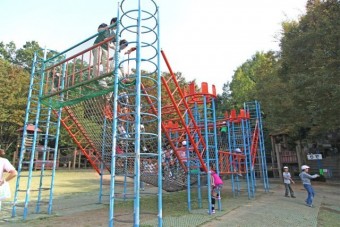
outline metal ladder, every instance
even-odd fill
[[[52,211],[53,191],[55,172],[57,160],[57,153],[60,125],[60,118],[53,118],[52,113],[52,109],[42,105],[39,98],[42,94],[44,89],[43,85],[45,74],[45,61],[47,52],[46,49],[42,55],[42,51],[36,51],[34,55],[30,79],[30,84],[24,124],[22,131],[22,137],[18,165],[18,173],[12,209],[12,217],[17,216],[18,207],[23,207],[22,214],[24,221],[29,213],[29,208],[31,200],[35,199],[35,213],[40,213],[42,205],[47,204],[47,211],[50,215]],[[46,171],[47,168],[51,170]],[[39,169],[39,171],[33,171]],[[24,202],[18,202],[22,200]]]

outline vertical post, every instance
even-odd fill
[[[18,152],[19,144],[17,144],[16,149],[13,155],[13,159],[12,162],[13,166],[17,166],[15,165],[16,161],[16,160],[18,156]]]
[[[275,150],[277,159],[277,166],[280,179],[282,179],[283,175],[282,177],[282,169],[280,157],[281,149],[281,144],[279,143],[280,144],[275,144],[275,148],[276,146]]]
[[[82,168],[81,167],[81,153],[82,152],[78,151],[78,169]]]
[[[58,154],[57,159],[57,167],[59,167],[60,159],[60,149],[58,149],[57,156]]]
[[[296,147],[296,152],[298,164],[298,167],[302,166],[302,161],[301,156],[302,152],[301,147],[301,141],[298,141],[298,143]]]
[[[106,127],[107,121],[107,119],[108,118],[104,117],[104,122],[102,130],[102,140],[101,145],[102,145],[101,149],[101,153],[102,161],[100,163],[100,182],[99,195],[98,194],[99,198],[98,199],[100,204],[102,201],[103,181],[104,165],[105,159],[106,143],[107,139],[106,138],[106,131],[107,125]]]
[[[73,154],[73,169],[77,168],[76,167],[77,157],[77,149],[75,146]]]
[[[271,168],[273,173],[273,177],[276,178],[277,176],[275,169],[275,152],[276,148],[274,140],[274,136],[272,136],[274,135],[270,136],[271,140],[271,147],[272,145],[271,156],[272,168]]]

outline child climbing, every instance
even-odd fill
[[[221,199],[220,194],[220,190],[221,190],[223,185],[223,181],[216,172],[216,169],[214,165],[211,165],[210,170],[211,178],[210,176],[211,192],[211,213],[214,214],[215,212],[215,203],[216,199],[220,200]]]

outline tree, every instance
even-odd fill
[[[315,135],[333,130],[339,127],[340,120],[338,116],[340,113],[340,94],[339,89],[340,79],[339,75],[340,55],[340,5],[339,1],[332,0],[326,1],[308,1],[307,8],[307,14],[300,19],[299,23],[293,22],[283,24],[283,36],[281,40],[282,58],[282,67],[279,73],[280,78],[285,81],[293,104],[288,111],[295,116],[294,127],[295,131],[302,129],[310,129],[310,135]]]
[[[278,62],[277,57],[275,53],[270,51],[266,53],[261,52],[257,52],[254,56],[239,67],[237,69],[230,84],[231,95],[232,101],[235,107],[239,108],[243,108],[243,103],[249,101],[256,99],[260,101],[265,98],[261,93],[263,89],[269,90],[271,85],[265,82],[276,75],[276,70]]]
[[[19,125],[14,123],[4,122],[0,122],[0,147],[3,149],[7,150],[11,150],[11,151],[15,150],[15,146],[18,138],[18,133]]]
[[[221,95],[217,95],[216,104],[216,115],[219,116],[224,116],[225,112],[228,110],[235,108],[231,94],[230,87],[230,82],[226,82],[228,83],[223,84],[222,93]]]
[[[0,90],[0,121],[14,123],[19,125],[23,125],[23,117],[25,113],[28,90],[29,78],[29,73],[23,70],[19,66],[12,65],[8,62],[0,59],[0,83],[2,87]]]
[[[14,62],[14,61],[16,54],[16,46],[13,41],[7,44],[5,44],[2,42],[0,42],[0,58],[4,59],[5,60],[10,62]]]
[[[29,41],[31,42],[26,42],[23,46],[23,48],[21,48],[16,51],[16,55],[15,59],[13,63],[14,63],[22,67],[26,70],[30,72],[31,70],[32,63],[34,54],[36,51],[40,52],[39,56],[42,57],[43,57],[43,51],[41,47],[39,46],[38,42],[34,41]]]

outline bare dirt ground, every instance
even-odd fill
[[[223,193],[222,210],[208,216],[205,203],[201,209],[194,209],[190,212],[170,213],[163,211],[163,226],[203,226],[207,227],[224,226],[319,226],[339,226],[340,220],[340,182],[314,182],[316,196],[313,209],[303,205],[307,194],[300,183],[293,185],[297,199],[284,197],[284,188],[279,180],[272,180],[270,192],[266,193],[259,187],[256,193],[256,198],[249,200],[245,189],[236,197],[232,197],[230,182],[226,182]],[[82,226],[86,227],[101,226],[108,226],[109,208],[107,195],[102,197],[103,204],[98,202],[98,176],[92,172],[72,172],[60,173],[60,181],[56,182],[56,196],[53,202],[53,215],[46,214],[46,208],[42,208],[39,214],[34,214],[35,204],[30,204],[30,213],[24,222],[20,214],[14,218],[10,217],[10,205],[3,204],[3,209],[0,213],[0,226],[50,227],[69,226]],[[132,200],[128,200],[115,209],[115,226],[133,226],[133,217]],[[152,202],[141,207],[140,226],[157,226],[157,214],[156,210],[149,212],[147,205],[158,207]],[[186,200],[181,197],[178,192],[171,194],[164,192],[166,196],[173,196],[173,200],[166,200],[169,205],[175,209],[180,202],[186,211]],[[145,191],[144,197],[153,196],[157,193],[157,189],[149,184]]]

